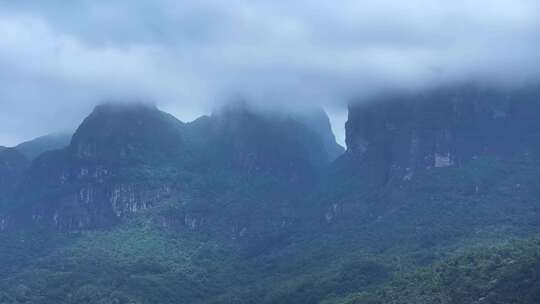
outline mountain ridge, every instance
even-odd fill
[[[29,160],[33,160],[43,153],[48,151],[65,148],[70,143],[72,134],[66,133],[54,133],[35,138],[31,140],[21,143],[14,147],[26,156]]]
[[[460,303],[466,301],[498,304],[512,301],[523,304],[520,293],[533,300],[539,292],[536,271],[513,271],[538,265],[539,208],[540,161],[535,134],[540,130],[537,119],[539,94],[534,90],[502,94],[498,91],[451,89],[393,96],[351,106],[347,128],[348,151],[333,161],[320,133],[296,115],[267,113],[248,108],[229,108],[186,124],[171,120],[153,108],[143,110],[146,120],[122,111],[88,118],[72,147],[44,153],[33,162],[18,192],[35,196],[9,202],[22,208],[11,214],[0,208],[0,240],[9,246],[0,247],[1,270],[8,275],[0,283],[0,302],[48,303],[69,292],[69,298],[58,302],[119,303],[384,303]],[[498,283],[497,279],[528,290],[517,292]],[[157,125],[169,130],[152,139],[161,128],[151,128]],[[328,130],[325,118],[314,124]],[[139,127],[151,130],[129,134]],[[177,146],[167,143],[181,137]]]
[[[152,207],[174,194],[178,195],[195,178],[205,183],[224,183],[219,176],[245,180],[249,178],[274,185],[300,185],[309,181],[330,159],[317,133],[293,119],[259,113],[242,108],[214,114],[193,123],[186,124],[150,105],[138,103],[134,104],[107,103],[96,107],[92,113],[83,121],[73,136],[70,145],[63,149],[46,152],[33,161],[26,177],[15,192],[24,194],[15,198],[21,207],[17,217],[24,217],[23,223],[33,222],[50,223],[62,229],[76,229],[111,225],[130,213]],[[284,179],[278,183],[278,175]]]

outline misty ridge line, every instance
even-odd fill
[[[12,144],[44,134],[43,130],[56,131],[73,129],[99,100],[154,100],[164,110],[184,121],[190,121],[218,106],[237,94],[258,104],[274,104],[278,107],[322,106],[329,112],[338,137],[342,137],[346,104],[352,100],[365,100],[392,90],[425,90],[461,83],[474,82],[497,87],[512,88],[539,82],[540,66],[537,62],[538,37],[540,33],[540,9],[538,1],[455,1],[443,4],[426,1],[383,1],[373,5],[347,0],[335,6],[321,1],[298,1],[294,3],[256,2],[236,0],[225,3],[219,1],[187,2],[181,5],[168,1],[140,1],[135,4],[122,2],[82,2],[42,5],[35,1],[0,3],[0,77],[5,85],[0,95],[0,142]]]
[[[400,100],[410,102],[419,102],[428,98],[432,102],[438,102],[436,94],[453,95],[457,99],[462,98],[463,93],[486,94],[493,96],[504,96],[508,99],[515,99],[516,93],[523,93],[532,92],[540,88],[540,84],[525,85],[510,87],[496,87],[492,85],[476,83],[459,83],[461,84],[445,85],[438,87],[415,89],[389,90],[375,94],[368,98],[351,99],[348,103],[349,108],[356,104],[393,101]],[[299,105],[292,107],[279,103],[267,104],[249,100],[237,94],[234,98],[213,108],[210,113],[204,113],[190,120],[184,120],[165,111],[181,123],[188,124],[205,117],[240,109],[265,116],[284,117],[300,117],[319,109],[328,116],[331,130],[338,144],[347,148],[344,131],[348,116],[348,111],[329,113],[328,107],[324,108],[315,106]],[[121,111],[134,107],[162,110],[156,101],[137,99],[114,100],[108,99],[97,103],[96,106],[106,106],[117,111]],[[5,146],[15,148],[26,145],[32,142],[49,139],[58,140],[69,135],[70,138],[77,128],[50,133],[46,132],[39,136],[10,146],[6,145],[0,147],[5,148]]]

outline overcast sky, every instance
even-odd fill
[[[539,54],[540,42],[540,0],[380,0],[374,1],[282,0],[183,0],[115,0],[62,1],[58,0],[0,0],[0,144],[9,145],[49,132],[73,129],[97,102],[112,99],[139,99],[152,101],[183,120],[190,120],[234,96],[240,95],[252,100],[284,106],[312,104],[325,106],[331,114],[338,137],[343,140],[344,105],[353,98],[361,99],[381,90],[396,88],[414,88],[473,80],[499,85],[518,85],[536,80],[540,74]]]

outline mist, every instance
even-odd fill
[[[385,0],[369,3],[346,0],[338,4],[325,1],[189,1],[144,1],[46,1],[0,1],[0,143],[10,145],[47,133],[73,129],[96,103],[108,100],[148,100],[185,121],[191,120],[235,96],[242,96],[247,100],[279,107],[323,106],[330,114],[337,137],[342,144],[345,106],[351,100],[363,100],[383,91],[397,89],[420,89],[460,82],[478,82],[488,85],[512,87],[538,82],[540,71],[537,54],[540,44],[540,4],[533,0],[485,0],[473,1],[459,0],[450,2]]]

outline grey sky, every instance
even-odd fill
[[[74,128],[96,103],[108,99],[142,99],[155,101],[160,107],[184,120],[189,120],[233,96],[242,95],[249,99],[281,106],[322,105],[331,111],[338,137],[343,138],[344,104],[353,98],[359,99],[389,88],[415,88],[472,80],[498,85],[518,85],[537,80],[540,75],[540,66],[537,53],[540,48],[540,2],[536,0],[455,0],[451,1],[423,0],[334,1],[304,0],[289,1],[229,0],[186,0],[182,1],[162,0],[86,0],[82,1],[0,0],[0,144],[8,145],[49,132]]]

